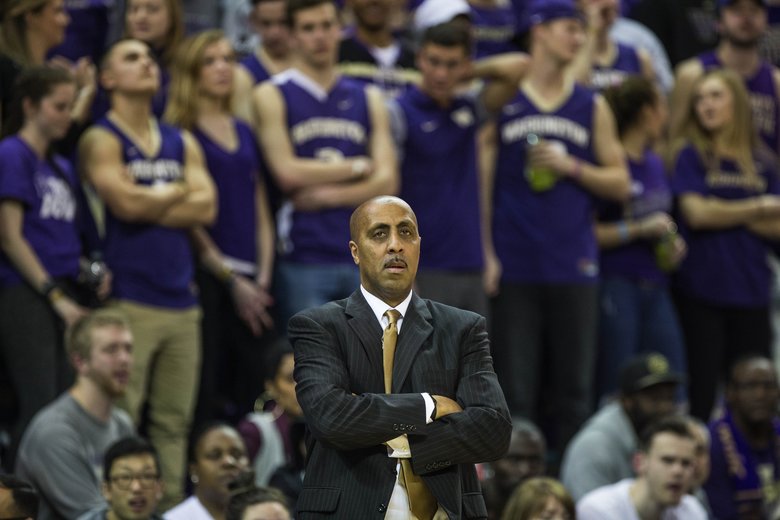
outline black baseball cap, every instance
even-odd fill
[[[642,355],[631,360],[622,368],[619,380],[621,393],[625,395],[637,392],[659,384],[669,383],[678,384],[684,382],[685,378],[682,374],[672,371],[666,357],[659,353],[655,352],[651,352]]]

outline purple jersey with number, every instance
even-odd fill
[[[442,108],[416,87],[411,87],[397,102],[402,114],[404,136],[401,144],[403,159],[401,163],[402,185],[400,196],[414,208],[418,221],[420,235],[424,237],[425,253],[420,259],[420,270],[479,271],[483,266],[481,239],[476,149],[476,131],[480,122],[474,100],[464,97],[455,98],[449,107]]]
[[[688,244],[688,255],[681,264],[676,281],[678,286],[687,296],[720,305],[751,307],[767,306],[769,302],[772,275],[767,260],[769,252],[766,242],[743,226],[738,226],[722,229],[691,230],[683,218],[679,219],[680,229]],[[780,184],[775,170],[758,165],[758,174],[754,176],[742,175],[734,161],[721,160],[719,164],[707,165],[694,147],[690,146],[682,150],[677,160],[673,180],[673,190],[676,196],[692,194],[734,201],[769,193],[780,194]]]
[[[503,6],[489,7],[470,6],[475,42],[475,56],[479,58],[518,50],[513,43],[517,26],[517,21],[512,6],[507,4]]]
[[[192,289],[193,271],[193,259],[187,230],[167,227],[145,222],[127,222],[115,217],[107,207],[104,240],[105,261],[113,273],[113,297],[165,308],[185,308],[196,304],[196,300]],[[95,123],[117,136],[122,148],[122,158],[128,173],[138,185],[150,186],[182,181],[184,177],[184,144],[180,131],[172,126],[159,124],[161,141],[160,148],[154,156],[148,157],[107,117]]]
[[[256,84],[269,79],[271,75],[255,53],[251,53],[242,59],[240,63],[250,72]]]
[[[631,199],[625,204],[608,201],[599,201],[598,220],[606,223],[619,221],[640,219],[656,212],[671,212],[671,191],[662,158],[648,149],[640,161],[629,159],[629,166],[631,177]],[[666,281],[666,274],[658,268],[655,256],[655,242],[646,240],[636,240],[622,246],[601,250],[600,268],[602,276],[616,275],[631,279],[658,282]]]
[[[356,156],[367,156],[371,129],[367,99],[364,87],[355,81],[341,77],[327,93],[298,70],[291,69],[272,77],[282,94],[286,108],[288,133],[296,156],[328,162]],[[295,211],[288,205],[279,224],[285,259],[294,262],[314,264],[329,264],[352,263],[351,255],[344,246],[349,240],[349,219],[353,208],[345,207],[315,211]]]
[[[779,142],[778,123],[780,119],[780,103],[778,103],[778,93],[775,85],[772,65],[762,59],[759,68],[753,76],[744,81],[749,94],[751,103],[754,123],[762,139],[773,152],[777,152]],[[698,56],[704,69],[709,70],[724,67],[715,52],[709,52]]]
[[[254,134],[248,124],[234,119],[234,125],[238,139],[238,147],[234,150],[227,150],[199,129],[193,131],[203,150],[208,169],[217,187],[219,211],[215,222],[208,230],[212,238],[232,268],[246,275],[255,275],[257,256],[257,224],[256,189],[260,171],[260,160]]]
[[[493,238],[496,252],[503,266],[502,281],[513,283],[596,283],[598,275],[598,250],[593,229],[594,198],[575,181],[562,178],[548,191],[533,191],[525,175],[528,134],[535,134],[545,141],[561,143],[570,155],[592,164],[596,162],[592,148],[592,131],[595,109],[595,94],[591,90],[575,85],[569,98],[553,111],[542,111],[521,91],[502,109],[497,126],[499,145],[493,199]]]
[[[0,200],[15,200],[23,205],[22,235],[30,245],[45,269],[53,277],[76,277],[79,269],[79,258],[81,250],[76,221],[77,206],[75,192],[78,182],[72,167],[64,158],[56,156],[48,161],[42,160],[19,136],[11,136],[0,142]],[[0,251],[0,287],[21,284],[23,279],[6,255]]]
[[[626,77],[633,75],[640,75],[642,72],[641,63],[636,49],[630,46],[616,42],[617,49],[617,53],[613,62],[609,66],[594,65],[591,74],[591,87],[596,90],[601,91],[609,87],[619,85],[624,81]]]

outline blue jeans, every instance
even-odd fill
[[[599,305],[600,309],[599,328],[599,351],[597,367],[597,391],[600,399],[618,391],[618,378],[620,369],[631,359],[641,353],[655,351],[666,356],[673,370],[685,375],[687,366],[683,338],[676,311],[667,287],[662,284],[638,281],[618,276],[603,277],[600,284]],[[678,397],[684,401],[686,395],[685,388],[682,384]]]
[[[305,264],[279,261],[276,275],[276,297],[278,305],[280,332],[286,335],[287,323],[292,316],[305,309],[318,306],[333,300],[346,298],[360,286],[360,279],[357,266],[350,264]]]

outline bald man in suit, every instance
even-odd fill
[[[487,518],[487,513],[473,464],[499,458],[507,451],[512,425],[504,397],[494,373],[484,317],[417,297],[412,291],[418,263],[421,243],[414,211],[401,199],[387,196],[371,199],[356,209],[350,220],[350,252],[360,271],[361,287],[348,298],[298,313],[289,321],[289,336],[294,347],[296,391],[310,430],[304,487],[299,497],[297,518],[424,520]],[[411,512],[402,458],[435,500],[435,514],[422,518]],[[399,311],[397,345],[392,366],[392,393],[385,393],[383,370],[383,330],[388,328],[388,308]],[[408,441],[408,451],[391,444],[398,436]]]

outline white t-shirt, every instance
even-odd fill
[[[602,487],[592,491],[584,496],[577,504],[577,520],[640,520],[635,508],[630,498],[629,490],[635,479],[624,479],[618,483]],[[708,520],[707,514],[698,501],[690,495],[685,495],[677,507],[665,509],[661,520]]]
[[[215,520],[199,501],[195,495],[193,495],[173,508],[166,512],[162,517],[166,520]]]

